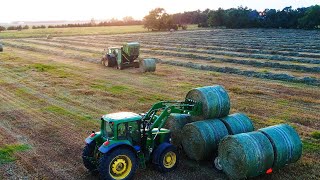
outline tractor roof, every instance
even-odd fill
[[[123,122],[127,122],[141,120],[142,118],[143,117],[138,114],[131,112],[118,112],[120,113],[115,113],[107,114],[102,116],[102,119],[109,122],[119,122],[117,123]]]

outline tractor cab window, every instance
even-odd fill
[[[118,125],[117,129],[118,135],[118,139],[121,140],[127,139],[126,136],[127,138],[128,124],[129,123],[122,123]]]
[[[118,139],[121,140],[129,140],[131,143],[136,144],[140,144],[141,138],[140,127],[139,122],[135,121],[133,122],[128,122],[119,124],[117,129],[118,131]]]
[[[104,136],[108,137],[112,137],[113,135],[113,127],[110,125],[112,124],[105,121],[102,121],[102,129]]]

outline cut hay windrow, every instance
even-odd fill
[[[272,145],[268,138],[264,134],[260,132],[250,132],[248,133],[243,133],[226,137],[220,142],[218,152],[219,152],[218,159],[223,170],[227,174],[230,179],[244,179],[257,176],[266,173],[266,171],[272,167],[274,160],[274,154]]]
[[[248,132],[254,131],[254,126],[252,122],[245,114],[241,113],[234,113],[236,114],[229,115],[220,119],[226,126],[228,130],[230,135],[233,135]]]
[[[55,55],[64,57],[73,59],[77,59],[83,61],[91,62],[96,63],[100,63],[100,61],[96,59],[92,58],[90,58],[77,54],[70,55],[72,54],[66,54],[60,51],[53,51],[46,49],[38,48],[26,45],[21,45],[13,43],[8,42],[4,43],[8,46],[21,49],[27,50],[35,52],[39,52],[42,53]]]
[[[201,118],[206,119],[216,118],[223,117],[228,115],[230,110],[230,100],[229,96],[227,92],[222,86],[218,85],[213,85],[215,86],[206,86],[198,88],[193,89],[188,92],[185,99],[189,99],[202,103],[202,109]]]
[[[312,77],[303,77],[301,78],[286,74],[279,74],[271,73],[269,72],[265,73],[254,71],[241,70],[231,67],[218,67],[210,65],[205,65],[197,64],[189,62],[187,63],[178,61],[170,60],[163,60],[162,58],[161,63],[177,66],[185,67],[202,70],[219,72],[223,73],[234,74],[243,75],[249,77],[253,77],[265,79],[277,80],[290,82],[307,84],[309,85],[320,86],[320,80],[316,78]]]
[[[188,124],[183,127],[183,132],[182,137],[183,135],[182,143],[183,149],[190,159],[197,160],[203,160],[207,158],[211,158],[215,156],[216,151],[217,151],[220,140],[224,137],[228,135],[228,131],[223,122],[218,119],[207,120],[194,122]]]
[[[224,73],[242,75],[249,77],[253,77],[265,79],[277,80],[298,83],[303,83],[309,85],[319,86],[320,84],[320,80],[316,78],[312,77],[296,77],[291,75],[285,74],[277,74],[268,72],[266,73],[254,71],[250,71],[242,70],[236,68],[226,67],[218,67],[210,65],[206,65],[206,66],[189,62],[187,63],[173,60],[167,61],[169,60],[163,60],[162,58],[161,63],[177,66],[185,67],[190,68],[202,70],[219,72]],[[71,55],[67,55],[62,52],[56,51],[51,51],[44,49],[32,47],[33,46],[21,45],[17,44],[6,41],[5,45],[13,47],[32,51],[36,52],[47,53],[55,55],[62,56],[68,58],[78,59],[84,61],[86,61],[96,63],[100,63],[100,59],[89,58],[81,55],[75,54]]]
[[[275,68],[290,69],[303,71],[308,72],[320,72],[320,67],[309,67],[301,65],[287,64],[283,64],[275,62],[261,62],[253,60],[242,60],[226,58],[219,58],[210,56],[206,56],[194,54],[172,52],[166,51],[143,50],[142,50],[143,52],[151,54],[162,55],[178,57],[190,58],[193,59],[210,61],[214,60],[222,62],[226,62],[239,64],[250,65],[256,67],[268,67]],[[266,59],[272,60],[288,62],[292,61],[296,61],[301,63],[320,64],[320,60],[312,59],[294,59],[286,57],[282,58],[276,58],[270,57]],[[253,59],[262,59],[266,57],[261,57],[258,55]],[[252,58],[252,57],[243,56],[239,55],[238,57]],[[225,53],[217,53],[217,55],[222,55]],[[224,54],[228,57],[230,55]],[[232,56],[235,57],[237,56]]]
[[[298,134],[292,127],[286,124],[279,124],[281,125],[277,125],[264,128],[257,130],[259,131],[266,135],[271,142],[272,143],[275,155],[275,159],[274,161],[273,168],[277,169],[281,168],[290,163],[293,163],[299,160],[302,154],[302,143]]]

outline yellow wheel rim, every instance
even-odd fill
[[[168,152],[164,155],[163,162],[164,167],[170,169],[168,168],[172,168],[176,163],[177,157],[176,159],[176,154],[174,152],[170,151]]]
[[[110,164],[109,169],[110,174],[113,179],[123,179],[127,177],[131,171],[132,167],[132,162],[130,158],[128,156],[124,155],[120,155],[118,156],[117,156],[112,160]]]

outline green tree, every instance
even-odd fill
[[[171,18],[173,17],[166,13],[166,11],[162,8],[157,8],[155,9],[150,11],[148,15],[144,17],[143,21],[144,27],[145,28],[146,28],[149,30],[162,30],[169,29],[174,26],[173,19]]]
[[[320,24],[320,6],[318,5],[314,5],[316,6],[312,6],[309,8],[308,9],[303,17],[298,20],[300,29],[301,28],[312,29],[319,28]]]
[[[7,30],[6,29],[4,26],[0,26],[0,32],[3,31]]]
[[[210,27],[223,26],[225,22],[224,23],[225,17],[225,11],[223,9],[219,8],[218,10],[214,11],[210,11],[208,17],[208,24]]]

